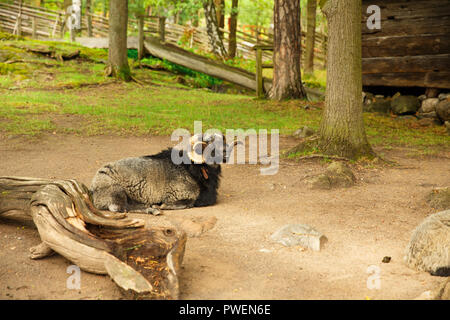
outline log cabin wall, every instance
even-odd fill
[[[405,0],[372,0],[368,1],[363,0],[362,25],[362,62],[363,86],[417,87],[450,89],[450,0],[421,0],[417,1]],[[366,12],[369,5],[378,5],[381,10],[381,29],[370,30],[367,25],[367,18],[372,15]]]

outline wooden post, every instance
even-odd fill
[[[75,42],[75,31],[72,25],[71,26],[69,30],[70,36],[70,40],[71,42]]]
[[[56,33],[57,26],[60,18],[60,14],[58,14],[58,17],[56,19],[52,30],[51,37],[54,38]]]
[[[256,94],[258,98],[260,98],[264,97],[263,79],[262,66],[262,50],[259,46],[256,49]]]
[[[158,30],[159,32],[160,42],[165,42],[165,25],[166,17],[159,16],[159,26]]]
[[[32,20],[32,38],[35,39],[37,38],[36,21],[36,17],[33,17]]]
[[[138,60],[139,60],[143,59],[144,55],[144,19],[143,15],[139,15],[138,18]]]
[[[92,29],[92,17],[90,12],[87,12],[87,33],[88,37],[92,37],[93,36]]]

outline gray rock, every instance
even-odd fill
[[[366,94],[365,92],[363,103],[365,105],[371,104],[373,102],[374,96],[372,93],[367,92]]]
[[[394,113],[398,115],[401,115],[412,114],[416,113],[420,106],[420,102],[417,97],[413,96],[398,96],[393,98],[391,101],[391,108]]]
[[[431,111],[433,112],[423,113],[419,112],[417,115],[418,118],[421,119],[426,118],[437,119],[437,115],[435,111]]]
[[[427,100],[427,96],[423,94],[424,95],[420,95],[418,98],[420,102],[421,100],[421,102],[425,100],[426,98]]]
[[[436,107],[436,112],[438,117],[442,122],[449,121],[450,121],[450,101],[448,100],[443,100],[439,102]]]
[[[437,98],[430,98],[423,101],[421,107],[421,111],[422,113],[426,113],[431,112],[436,110],[436,107],[439,102],[439,99]]]
[[[392,99],[395,98],[399,97],[400,95],[401,97],[401,93],[400,92],[396,92],[392,97]]]
[[[294,132],[293,136],[297,138],[305,138],[310,136],[314,134],[315,132],[314,130],[306,126],[303,127],[299,129]]]
[[[332,184],[329,177],[325,174],[321,174],[306,180],[306,182],[307,186],[311,189],[323,189],[327,190],[332,188]]]
[[[356,181],[356,179],[350,168],[342,162],[334,162],[330,164],[325,172],[309,179],[305,181],[310,189],[327,189],[343,187],[350,187],[354,185]]]
[[[448,99],[450,97],[450,93],[442,93],[440,94],[439,94],[438,98],[440,101]]]
[[[389,100],[380,98],[374,98],[371,103],[363,106],[364,111],[369,112],[389,113],[391,107],[391,103]]]
[[[311,227],[305,224],[289,224],[282,227],[270,236],[273,241],[289,247],[294,246],[299,246],[317,251],[320,251],[327,239],[323,234]]]

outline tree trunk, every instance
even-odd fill
[[[125,81],[131,81],[131,76],[130,69],[128,64],[127,49],[127,32],[128,10],[128,0],[110,0],[109,31],[109,57],[107,74],[108,74]]]
[[[230,18],[229,31],[229,42],[228,55],[230,58],[234,58],[236,56],[237,46],[236,34],[237,30],[238,14],[238,0],[232,0],[232,6]]]
[[[273,60],[274,64],[273,81],[273,85],[269,93],[269,97],[274,100],[293,99],[302,99],[306,97],[305,91],[302,85],[301,78],[300,57],[301,59],[301,49],[300,10],[300,0],[275,0],[274,9],[274,53]]]
[[[92,37],[92,15],[91,17],[92,11],[92,0],[86,0],[86,7],[87,25],[87,31],[88,37]]]
[[[222,38],[219,31],[217,17],[215,7],[213,0],[203,0],[203,5],[207,27],[207,31],[210,42],[210,44],[215,55],[221,58],[225,58],[227,54],[223,42]]]
[[[316,18],[317,0],[308,0],[307,5],[307,25],[306,42],[305,61],[305,65],[304,67],[305,73],[309,73],[312,74],[314,69],[314,56],[315,36]]]
[[[56,252],[75,264],[84,271],[99,274],[108,274],[125,294],[131,298],[170,299],[177,299],[179,295],[178,275],[184,254],[186,239],[186,233],[177,227],[157,226],[147,227],[144,220],[130,218],[125,214],[98,210],[94,207],[87,187],[74,180],[51,180],[32,178],[10,177],[0,177],[0,215],[25,218],[31,217],[38,230],[42,243],[30,250],[32,259],[44,258]]]
[[[216,12],[217,21],[218,25],[219,28],[223,29],[225,25],[225,13],[224,15],[225,9],[225,0],[214,0]],[[223,32],[219,31],[220,36],[223,40]]]
[[[108,6],[108,0],[103,0],[103,17],[106,17],[107,16]]]
[[[322,9],[328,21],[329,30],[327,56],[327,80],[325,106],[319,131],[320,137],[319,144],[320,148],[325,154],[336,155],[354,159],[363,156],[374,156],[373,152],[367,140],[363,124],[362,103],[362,70],[361,47],[361,0],[328,0]]]

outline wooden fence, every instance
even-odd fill
[[[0,3],[0,28],[5,31],[16,34],[27,35],[37,38],[62,38],[67,30],[66,23],[68,17],[65,12],[52,10],[44,8],[21,4],[17,1],[13,3]],[[208,36],[205,28],[200,27],[184,26],[168,22],[167,19],[154,16],[146,16],[143,21],[143,27],[144,33],[163,37],[165,42],[188,48],[195,48],[207,52],[211,51]],[[254,59],[255,52],[252,48],[256,45],[273,46],[273,35],[268,32],[246,32],[237,30],[237,54],[248,59]],[[319,67],[325,67],[326,61],[326,49],[327,37],[320,33],[316,32],[315,43],[315,64]],[[90,31],[93,37],[108,37],[108,19],[100,15],[91,14],[92,27]],[[82,16],[80,35],[88,36],[88,13]],[[138,35],[138,20],[131,18],[128,24],[129,34]],[[228,47],[229,30],[221,29],[224,35],[224,46]],[[263,52],[263,58],[271,60],[273,55],[269,52]],[[306,34],[302,31],[302,47],[305,47]]]

